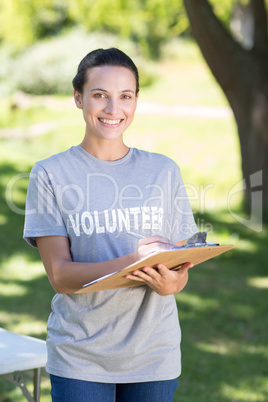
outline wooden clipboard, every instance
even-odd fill
[[[214,246],[188,247],[177,250],[166,251],[157,253],[138,261],[135,263],[128,266],[122,270],[94,281],[88,284],[74,292],[76,294],[112,289],[129,287],[140,286],[145,284],[124,278],[127,274],[133,272],[134,270],[141,269],[145,266],[156,267],[158,263],[162,263],[170,269],[178,269],[184,262],[192,262],[194,266],[219,255],[233,248],[233,245],[218,245]]]

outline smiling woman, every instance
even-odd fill
[[[128,68],[124,67],[106,65],[101,67],[92,67],[88,73],[86,82],[81,93],[74,89],[75,104],[78,108],[83,110],[83,114],[86,125],[86,133],[81,146],[91,154],[101,159],[105,158],[105,144],[105,140],[111,141],[106,146],[112,147],[111,160],[122,158],[128,152],[128,148],[123,144],[123,134],[132,122],[137,105],[136,84],[135,78],[132,72]]]
[[[115,402],[129,401],[172,402],[181,370],[180,359],[180,329],[174,293],[181,291],[188,281],[188,270],[193,264],[186,263],[177,271],[171,271],[159,263],[157,271],[150,266],[131,274],[132,279],[148,286],[143,286],[80,294],[73,293],[84,284],[119,270],[155,252],[172,249],[173,243],[180,244],[197,231],[179,168],[172,160],[162,155],[131,148],[124,143],[123,134],[133,120],[137,104],[139,90],[138,71],[132,60],[120,50],[114,49],[99,49],[88,54],[80,63],[77,74],[73,81],[75,105],[82,111],[85,122],[85,134],[82,142],[61,153],[36,163],[31,172],[27,197],[24,237],[30,244],[38,248],[50,282],[57,293],[52,302],[52,311],[49,318],[47,342],[48,354],[47,370],[51,377],[53,402]],[[128,235],[129,230],[143,235],[141,241]]]

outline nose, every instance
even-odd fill
[[[116,114],[118,111],[118,105],[117,100],[112,98],[108,98],[107,101],[105,108],[105,112],[109,114]]]

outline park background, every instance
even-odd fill
[[[231,109],[220,87],[211,73],[194,40],[182,1],[112,1],[24,0],[0,1],[0,6],[0,205],[0,326],[8,330],[45,339],[47,321],[54,292],[48,281],[37,250],[30,248],[22,238],[25,200],[30,169],[35,162],[80,142],[84,132],[83,116],[73,103],[71,82],[80,59],[89,51],[99,47],[119,47],[133,58],[139,68],[141,77],[141,89],[136,118],[125,135],[125,144],[150,151],[163,153],[175,160],[180,167],[199,229],[208,231],[208,239],[223,244],[235,244],[233,250],[191,270],[189,284],[176,298],[182,330],[182,358],[183,370],[175,401],[195,402],[268,401],[267,289],[268,285],[267,262],[268,227],[260,222],[252,227],[243,201],[240,147],[235,120]],[[237,2],[226,0],[219,5],[214,1],[215,11],[227,28],[235,27],[234,8]],[[0,378],[0,402],[23,401],[22,391]],[[50,401],[48,375],[42,369],[41,402]],[[31,372],[26,375],[27,387],[31,389]],[[237,40],[242,40],[236,30]]]

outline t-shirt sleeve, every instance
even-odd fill
[[[170,224],[171,234],[170,238],[173,243],[181,241],[189,238],[199,231],[195,222],[192,210],[187,193],[179,168],[178,167],[176,185],[176,190],[174,196],[173,211],[172,218]]]
[[[51,236],[68,236],[66,229],[53,189],[52,183],[49,176],[50,176],[44,168],[37,163],[33,168],[30,174],[29,183],[26,200],[25,218],[23,238],[32,246],[37,247],[35,237]]]

